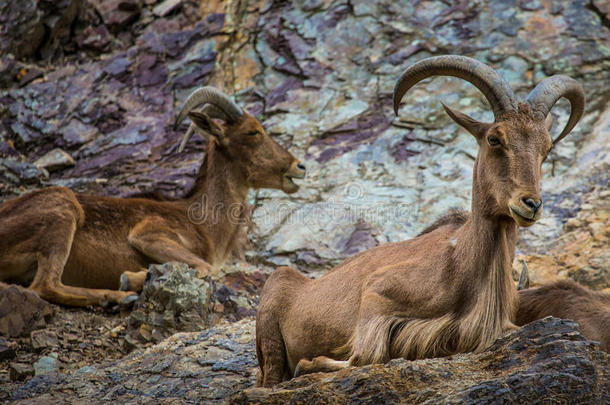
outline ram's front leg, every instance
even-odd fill
[[[306,359],[301,359],[298,363],[296,367],[294,376],[295,378],[302,375],[314,373],[319,372],[334,372],[346,368],[350,366],[349,360],[344,361],[336,360],[330,358],[325,356],[319,356],[312,359],[311,361]]]
[[[199,277],[217,274],[217,270],[201,257],[194,253],[185,246],[179,233],[179,230],[175,230],[160,217],[156,217],[143,220],[134,227],[129,234],[128,239],[129,243],[136,249],[154,261],[160,263],[175,261],[185,263],[196,270]],[[122,276],[121,286],[124,284],[124,278],[127,277],[128,281],[129,290],[138,291],[142,289],[145,275],[140,272],[125,272]]]

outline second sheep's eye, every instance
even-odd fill
[[[249,136],[255,136],[260,134],[260,132],[258,131],[251,131],[246,134]]]
[[[489,136],[488,138],[488,142],[491,147],[496,147],[501,145],[501,142],[497,137],[493,136]]]

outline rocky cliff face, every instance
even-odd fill
[[[380,243],[411,237],[450,207],[469,207],[471,171],[477,143],[450,121],[439,106],[440,99],[482,120],[492,117],[482,97],[473,87],[458,79],[438,78],[414,88],[396,120],[390,108],[391,91],[397,77],[407,65],[430,55],[457,53],[475,57],[497,68],[521,96],[544,77],[562,72],[583,82],[588,100],[586,115],[574,132],[554,149],[544,168],[545,216],[539,224],[522,232],[519,254],[542,255],[567,231],[566,222],[584,210],[579,228],[591,226],[593,237],[608,238],[608,196],[601,191],[608,183],[608,93],[610,50],[607,11],[601,1],[470,1],[451,4],[441,1],[409,2],[251,1],[217,2],[119,0],[106,2],[74,0],[62,2],[8,2],[1,60],[0,165],[2,199],[45,185],[66,185],[80,191],[123,196],[156,190],[170,197],[182,196],[190,187],[203,155],[203,142],[195,139],[181,155],[176,150],[179,134],[170,126],[182,101],[194,87],[208,83],[223,88],[262,119],[268,131],[304,160],[309,170],[301,192],[291,197],[275,191],[252,192],[251,199],[256,202],[255,254],[271,264],[296,264],[305,269],[326,268],[350,255]],[[569,259],[544,262],[544,270],[554,274],[570,261],[568,275],[601,289],[609,287],[608,255],[593,245],[592,252],[575,264]],[[553,111],[556,132],[568,115],[568,103],[560,103]],[[592,280],[582,274],[595,273]]]
[[[176,150],[185,125],[175,132],[171,125],[182,102],[193,89],[206,83],[224,89],[261,120],[268,131],[306,163],[309,172],[298,194],[287,196],[278,191],[253,191],[250,197],[254,210],[253,250],[246,254],[252,265],[228,266],[215,293],[212,317],[243,321],[219,325],[199,335],[179,335],[122,361],[92,368],[61,367],[66,374],[39,375],[30,385],[10,388],[0,399],[42,396],[51,384],[97,395],[97,399],[183,398],[187,401],[222,400],[241,388],[251,387],[254,381],[253,316],[260,287],[275,265],[290,264],[315,277],[348,256],[381,243],[410,238],[451,207],[469,208],[475,141],[448,118],[439,106],[441,100],[481,120],[492,119],[487,104],[475,88],[457,79],[435,78],[411,90],[398,118],[394,118],[390,100],[395,80],[408,64],[432,55],[456,53],[474,57],[497,68],[521,97],[545,77],[562,72],[582,82],[588,101],[584,119],[553,151],[543,168],[544,217],[537,225],[522,231],[517,254],[528,262],[533,285],[566,276],[598,290],[610,288],[610,194],[607,189],[610,165],[610,11],[603,0],[487,1],[305,1],[89,0],[33,1],[9,0],[0,6],[0,201],[49,185],[64,185],[78,191],[118,196],[157,191],[172,199],[188,193],[205,152],[203,141],[195,137],[181,154]],[[330,387],[356,387],[332,398],[347,400],[353,395],[374,398],[364,380],[390,378],[387,386],[410,397],[418,385],[400,385],[388,376],[415,373],[419,363],[394,362],[390,365],[347,371],[339,376],[307,377],[288,384],[285,391],[246,391],[232,401],[274,401],[303,398],[299,392],[322,393]],[[498,398],[523,399],[522,392],[544,396],[543,384],[555,387],[552,369],[560,373],[561,365],[540,360],[557,347],[535,336],[533,352],[503,340],[494,350],[512,350],[510,357],[526,356],[518,382],[493,369]],[[595,387],[594,374],[607,377],[607,359],[584,343],[566,348],[571,365],[577,353],[589,359],[584,374],[567,373],[557,392],[579,398],[585,387]],[[422,401],[478,399],[475,378],[463,373],[468,382],[463,391],[454,390],[441,397],[423,393]],[[553,111],[555,135],[570,114],[567,102],[560,102]],[[553,320],[537,331],[542,335],[576,336]],[[436,360],[425,363],[451,374],[452,361]],[[181,356],[201,360],[195,373],[180,362]],[[484,363],[483,358],[463,356],[463,367]],[[180,387],[181,381],[192,381],[208,393]],[[81,343],[61,333],[58,346]],[[163,311],[149,308],[143,325]],[[422,374],[421,381],[436,381],[437,374]],[[490,382],[488,371],[476,371],[477,376]],[[0,370],[0,382],[8,379],[8,371]],[[539,381],[526,374],[541,372]],[[35,349],[46,357],[51,349]]]

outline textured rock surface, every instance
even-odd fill
[[[580,209],[575,217],[569,219],[564,228],[564,232],[552,246],[546,251],[539,249],[540,253],[520,256],[519,258],[527,261],[532,285],[541,285],[559,279],[568,277],[594,289],[610,291],[610,250],[608,242],[610,238],[610,192],[607,188],[597,187],[583,196]],[[520,265],[515,261],[515,272],[520,271]]]
[[[168,263],[161,265],[150,265],[142,292],[139,296],[127,321],[128,327],[133,330],[128,336],[133,339],[137,339],[143,342],[158,342],[179,331],[198,331],[204,329],[208,324],[213,287],[208,280],[203,280],[196,278],[195,271],[183,263]]]
[[[194,270],[181,263],[167,263],[162,265],[151,265],[142,291],[126,321],[127,329],[125,339],[135,347],[146,347],[158,342],[177,332],[185,332],[200,331],[206,329],[222,320],[235,321],[255,315],[260,291],[267,276],[255,267],[242,264],[225,267],[222,275],[214,281],[207,277],[200,279]]]
[[[346,369],[333,374],[320,373],[291,380],[271,389],[249,389],[233,397],[230,403],[251,404],[310,403],[326,404],[335,403],[358,403],[367,404],[390,403],[434,403],[469,404],[492,403],[533,403],[548,401],[555,403],[607,403],[610,399],[610,363],[608,355],[600,351],[597,345],[584,340],[572,322],[550,318],[527,325],[517,332],[500,339],[486,351],[477,355],[461,355],[443,359],[433,359],[420,361],[392,360],[388,364]]]
[[[13,338],[23,336],[29,336],[32,331],[42,328],[53,319],[54,310],[51,304],[39,298],[37,294],[33,292],[15,285],[8,286],[0,282],[0,336]]]
[[[173,399],[179,403],[221,403],[233,393],[252,386],[255,380],[257,365],[254,344],[254,322],[251,317],[231,324],[223,324],[202,332],[177,334],[157,345],[142,351],[137,351],[118,361],[84,367],[69,375],[57,373],[34,377],[14,392],[12,399],[19,403],[44,403],[59,401],[94,403],[106,402],[125,403],[132,401],[139,403],[169,401]]]
[[[449,358],[417,361],[394,360],[387,364],[348,369],[335,373],[309,375],[284,383],[273,389],[245,389],[253,386],[257,370],[254,346],[254,321],[249,319],[218,326],[205,332],[176,334],[162,343],[144,351],[135,352],[121,360],[79,370],[71,376],[56,374],[34,377],[15,394],[16,403],[43,403],[47,401],[140,402],[180,401],[185,403],[224,402],[229,398],[231,403],[351,403],[396,403],[400,402],[435,403],[489,403],[493,402],[532,403],[545,399],[557,402],[606,403],[610,398],[610,361],[608,355],[599,350],[598,345],[584,339],[572,322],[549,318],[529,325],[499,340],[488,350],[478,355],[460,355]]]

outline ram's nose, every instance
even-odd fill
[[[286,174],[288,176],[292,178],[296,178],[300,179],[305,177],[306,173],[306,167],[304,164],[297,160],[295,160]]]
[[[512,199],[509,205],[509,210],[511,215],[518,225],[526,227],[530,226],[540,219],[543,205],[542,200],[539,196],[528,195],[524,195],[519,198]]]
[[[524,197],[520,200],[522,200],[523,204],[531,209],[534,215],[535,215],[538,210],[542,205],[542,200],[539,198]]]

